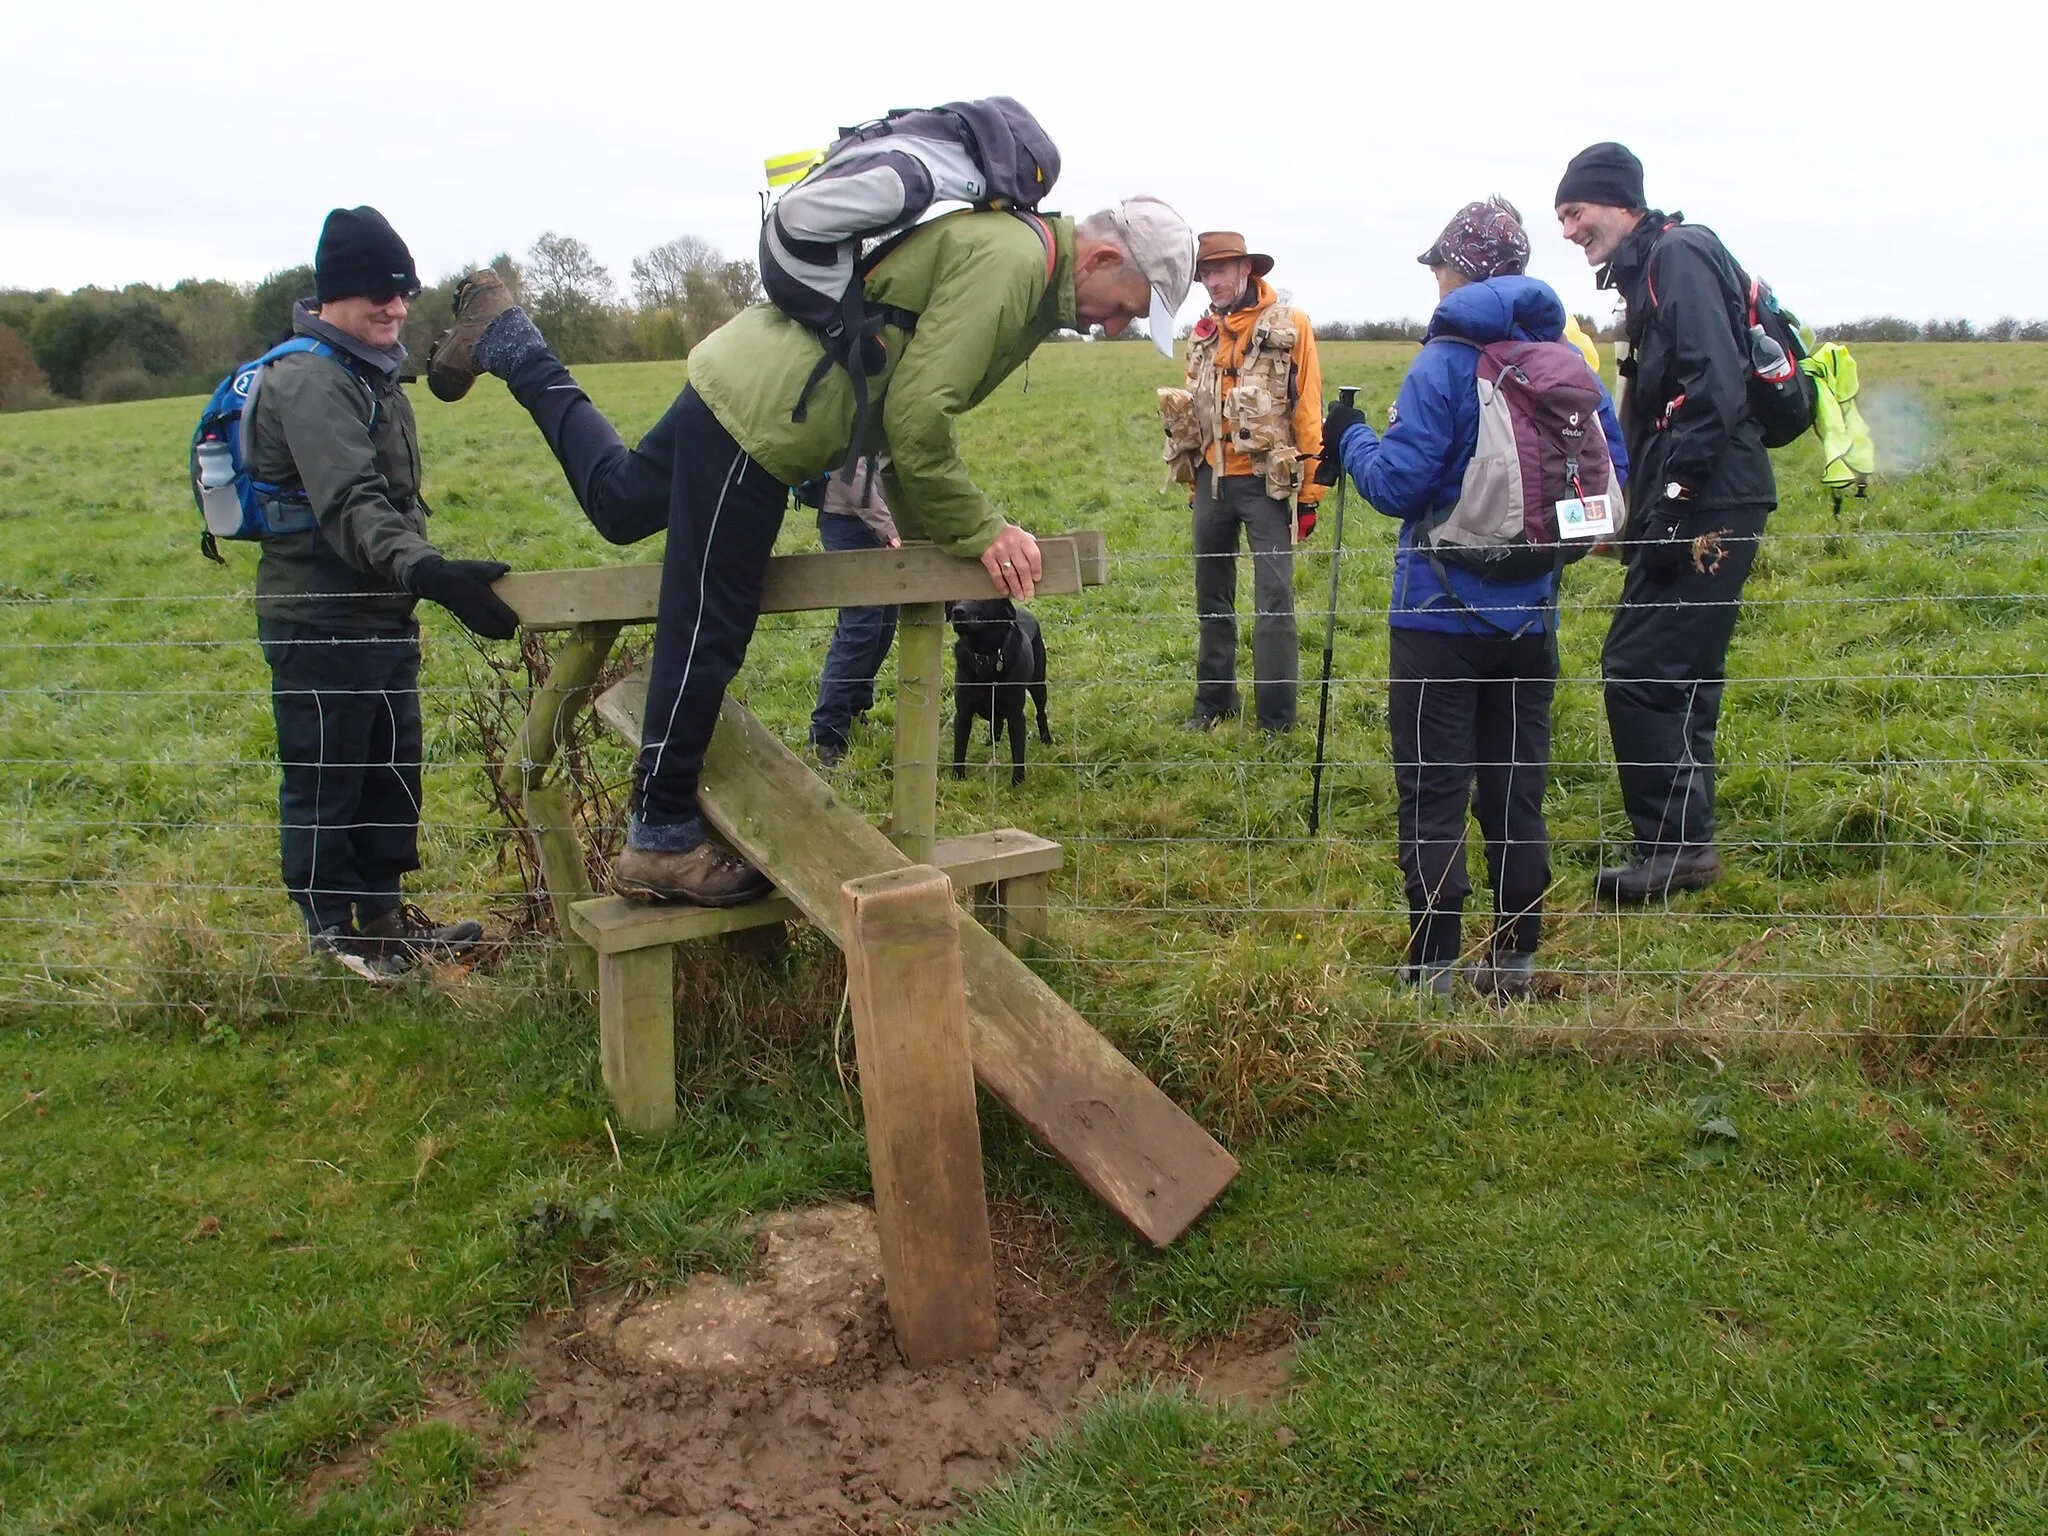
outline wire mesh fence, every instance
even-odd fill
[[[1719,1036],[1952,1038],[2036,1032],[2048,1017],[2043,680],[2048,671],[2048,523],[1945,529],[1788,518],[1768,534],[1733,647],[1716,751],[1723,880],[1711,890],[1627,909],[1594,902],[1594,870],[1629,853],[1597,657],[1618,581],[1610,562],[1589,560],[1569,573],[1556,618],[1561,652],[1548,791],[1551,873],[1535,997],[1502,1009],[1467,994],[1435,1002],[1399,984],[1409,911],[1396,861],[1396,798],[1386,715],[1388,541],[1355,508],[1339,589],[1321,829],[1308,832],[1316,685],[1331,549],[1303,545],[1295,574],[1304,671],[1297,729],[1274,735],[1241,720],[1193,733],[1193,565],[1181,551],[1117,547],[1109,586],[1036,604],[1050,655],[1053,746],[1033,741],[1024,785],[979,727],[962,777],[941,773],[940,833],[1019,825],[1065,844],[1050,944],[1034,963],[1097,1022],[1201,1049],[1281,1049],[1347,1024],[1472,1025],[1545,1035],[1674,1030]],[[355,979],[316,967],[277,873],[277,751],[268,681],[246,593],[108,597],[15,589],[0,598],[0,1007],[15,1019],[334,1009]],[[424,669],[423,866],[408,894],[432,912],[486,917],[493,947],[466,987],[512,991],[539,985],[554,943],[516,803],[498,771],[546,652],[480,647],[431,626]],[[765,619],[735,692],[794,747],[802,745],[831,614]],[[573,775],[599,855],[616,845],[630,756],[586,724]],[[850,802],[879,817],[888,805],[893,671],[885,668],[877,704],[832,776]],[[1466,954],[1486,943],[1488,883],[1475,827]],[[620,666],[646,651],[650,630],[629,631]],[[1240,681],[1250,696],[1250,613]]]

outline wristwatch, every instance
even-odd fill
[[[1664,490],[1665,500],[1676,500],[1685,499],[1687,495],[1686,487],[1680,482],[1674,480],[1667,483]]]

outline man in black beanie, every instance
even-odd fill
[[[489,585],[509,569],[501,562],[446,559],[427,539],[416,424],[400,375],[407,351],[398,339],[419,284],[411,252],[379,212],[362,207],[331,211],[319,236],[314,297],[294,307],[293,334],[309,343],[264,365],[251,388],[243,425],[244,457],[253,481],[275,489],[257,575],[258,633],[271,672],[281,770],[280,839],[283,883],[304,914],[314,953],[372,982],[393,980],[422,960],[451,957],[473,947],[483,934],[479,922],[437,924],[401,898],[400,878],[418,867],[422,740],[416,600],[430,597],[481,636],[510,639],[518,621]]]
[[[1571,160],[1556,192],[1556,210],[1565,238],[1583,249],[1602,287],[1618,290],[1626,307],[1627,357],[1621,415],[1630,458],[1624,586],[1601,656],[1605,701],[1623,798],[1636,840],[1631,862],[1599,871],[1596,895],[1638,904],[1712,884],[1723,874],[1714,842],[1714,745],[1729,648],[1746,580],[1777,491],[1762,428],[1750,410],[1748,335],[1737,323],[1745,284],[1736,263],[1712,231],[1647,207],[1641,162],[1621,144],[1595,143]]]

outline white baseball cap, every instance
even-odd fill
[[[1124,201],[1111,210],[1113,220],[1135,263],[1151,287],[1151,306],[1148,322],[1149,335],[1163,355],[1172,358],[1178,311],[1194,283],[1196,240],[1190,227],[1165,201],[1149,196],[1135,196]]]

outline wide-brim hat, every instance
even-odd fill
[[[1267,254],[1250,252],[1242,234],[1232,231],[1209,231],[1198,235],[1196,259],[1197,273],[1205,263],[1243,258],[1248,258],[1254,275],[1264,276],[1274,268],[1274,258]]]

